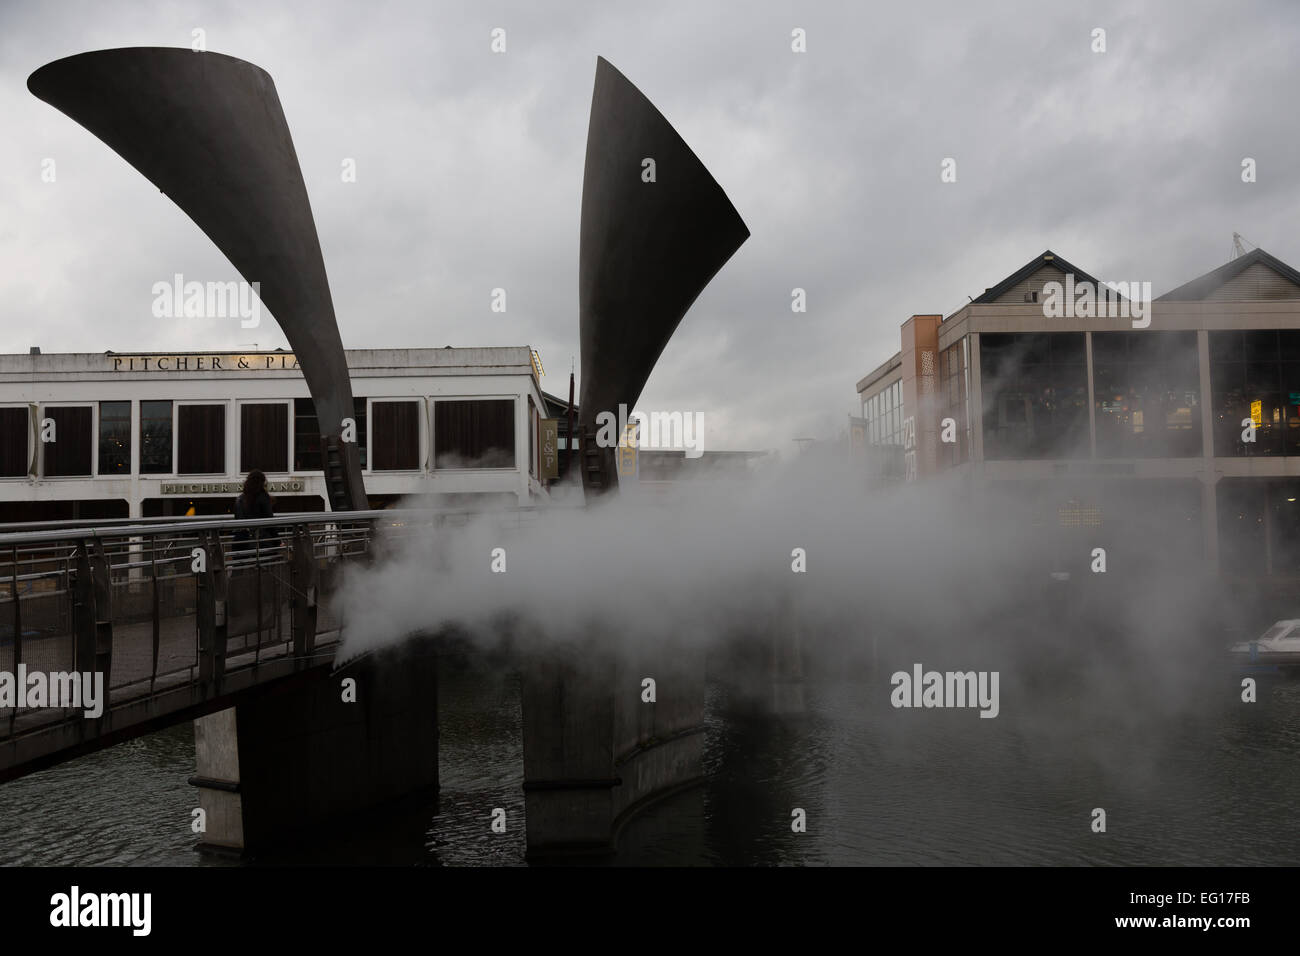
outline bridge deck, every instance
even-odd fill
[[[333,514],[276,518],[292,532],[244,551],[231,546],[235,530],[263,522],[193,522],[96,529],[52,529],[0,535],[0,670],[18,699],[0,707],[0,782],[117,742],[232,705],[237,696],[298,675],[330,669],[341,638],[341,624],[328,605],[342,564],[367,557],[377,519]],[[93,674],[102,685],[92,709],[82,696],[80,707],[48,706],[54,674]],[[20,667],[25,676],[44,674],[48,696],[36,706],[26,706],[28,687],[19,686]]]

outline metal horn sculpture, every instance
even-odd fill
[[[581,213],[579,298],[582,389],[579,404],[583,485],[589,495],[616,486],[615,447],[597,447],[597,415],[608,411],[618,419],[620,404],[632,409],[667,342],[700,292],[749,236],[747,228],[725,193],[677,132],[647,98],[605,59],[598,57],[587,144]],[[644,176],[646,159],[654,160],[654,177]]]
[[[315,404],[332,507],[337,511],[365,508],[366,500],[356,443],[342,441],[342,420],[354,414],[349,375],[310,204],[293,143],[272,78],[260,67],[226,55],[169,48],[127,48],[84,53],[55,61],[36,70],[28,79],[29,91],[90,130],[167,195],[204,231],[249,283],[259,282],[261,299],[273,313],[295,353]]]

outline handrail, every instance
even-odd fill
[[[316,666],[335,652],[317,641],[342,638],[344,611],[334,602],[342,568],[381,557],[388,543],[435,534],[460,518],[498,520],[507,528],[528,526],[539,511],[576,507],[547,501],[536,506],[481,508],[409,508],[340,512],[304,512],[248,520],[227,516],[89,521],[70,527],[65,521],[26,526],[0,536],[0,625],[13,668],[72,664],[76,670],[103,673],[104,709],[150,721],[245,687]],[[25,705],[0,708],[0,744],[22,737],[51,752],[104,730],[78,713],[46,712]],[[268,528],[293,529],[293,535],[231,542],[232,531]],[[0,775],[18,751],[0,747]],[[195,568],[192,555],[197,546],[208,560]]]
[[[174,519],[138,519],[132,524],[83,524],[72,527],[37,530],[39,525],[63,523],[33,523],[30,530],[0,534],[0,547],[28,543],[34,544],[87,538],[100,540],[139,536],[151,536],[171,532],[189,534],[200,531],[358,522],[399,523],[437,517],[503,515],[530,513],[537,511],[536,507],[526,506],[484,511],[480,509],[395,509],[335,512],[315,512],[295,513],[257,519],[236,519],[232,517]],[[109,521],[119,521],[124,519],[103,519]]]
[[[97,519],[79,522],[56,521],[52,522],[13,523],[0,525],[0,540],[13,543],[23,537],[40,536],[34,540],[46,541],[53,538],[118,537],[138,535],[151,535],[172,531],[213,530],[223,528],[254,527],[260,525],[291,525],[307,523],[329,523],[354,520],[370,520],[386,512],[369,510],[353,512],[300,512],[278,515],[270,519],[237,519],[231,516],[177,518],[173,517],[126,519]],[[22,529],[14,531],[2,530],[10,528]]]
[[[50,530],[76,530],[131,525],[161,525],[174,524],[182,520],[190,520],[200,516],[130,517],[83,519],[62,519],[34,522],[10,522],[0,523],[0,534]],[[320,517],[338,514],[335,512],[285,512],[277,517],[315,516]],[[226,518],[235,520],[232,515],[206,516],[211,519]],[[367,511],[366,514],[378,513]]]

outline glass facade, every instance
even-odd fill
[[[420,402],[413,400],[394,400],[390,401],[373,401],[371,411],[372,421],[373,469],[377,471],[388,470],[414,470],[420,468]]]
[[[1211,389],[1202,389],[1197,331],[1136,330],[1091,333],[1096,458],[1185,458],[1202,456],[1300,455],[1300,330],[1209,332]],[[943,442],[941,421],[936,422],[938,464],[948,468],[971,460],[975,427],[981,427],[986,460],[1086,459],[1092,456],[1089,439],[1087,333],[1081,332],[981,333],[979,339],[982,421],[973,420],[972,343],[968,336],[938,353],[935,383],[939,417],[955,420],[957,441]],[[868,445],[902,445],[902,383],[894,382],[862,402]],[[1203,403],[1211,404],[1212,438],[1202,433]],[[1243,420],[1254,420],[1254,442],[1243,441]]]
[[[102,476],[111,475],[129,475],[131,471],[131,403],[127,401],[112,401],[99,403],[98,473]]]
[[[294,444],[293,471],[323,471],[323,454],[318,420],[312,398],[294,398]],[[354,421],[356,426],[355,439],[362,469],[366,469],[368,461],[367,414],[367,398],[354,395]]]
[[[985,333],[980,335],[984,457],[989,460],[1086,458],[1090,454],[1085,333]]]
[[[1209,331],[1210,391],[1208,399],[1202,395],[1196,331],[1132,331],[1091,333],[1097,458],[1181,458],[1202,456],[1209,440],[1211,454],[1222,457],[1300,455],[1300,330]],[[988,460],[1089,458],[1085,332],[1069,333],[982,333],[980,339],[984,456]],[[945,413],[961,422],[963,373],[957,345],[940,355],[940,387]],[[969,459],[969,450],[939,446],[940,461],[951,466]],[[1210,402],[1212,436],[1202,436],[1202,401]]]
[[[969,460],[970,433],[968,411],[969,375],[969,362],[968,339],[964,339],[939,353],[939,391],[941,418],[952,418],[955,423],[955,442],[943,442],[943,430],[941,424],[937,454],[938,464],[947,468]]]
[[[866,440],[874,474],[880,478],[891,479],[901,479],[905,477],[906,467],[904,452],[902,384],[898,381],[886,386],[863,403],[863,417],[866,423]]]
[[[903,447],[903,434],[902,388],[900,380],[885,388],[864,402],[863,416],[867,423],[867,443],[873,445]]]
[[[1223,457],[1300,455],[1300,329],[1208,332],[1211,369],[1212,419],[1214,455]],[[1244,440],[1252,431],[1245,422],[1248,418],[1253,428],[1253,441]]]
[[[288,404],[281,402],[269,403],[245,403],[240,406],[240,472],[245,473],[254,469],[259,469],[266,473],[282,473],[288,471]]]
[[[1225,574],[1242,577],[1265,575],[1300,575],[1300,479],[1269,479],[1224,478],[1217,484],[1216,495],[1218,511],[1219,565]]]
[[[0,477],[26,477],[28,472],[30,414],[27,406],[0,408]]]
[[[1198,457],[1202,452],[1198,350],[1195,332],[1144,331],[1092,333],[1097,458]]]
[[[44,406],[41,411],[42,417],[51,421],[54,427],[53,441],[42,441],[44,463],[43,474],[47,477],[81,477],[90,476],[92,472],[92,406]],[[41,428],[44,433],[46,426],[43,420]]]
[[[140,402],[140,473],[145,474],[170,474],[173,469],[173,406],[170,400]]]
[[[515,400],[486,400],[452,401],[440,400],[435,403],[434,425],[435,463],[436,468],[488,468],[511,467],[515,466]]]
[[[182,404],[177,407],[177,474],[224,474],[226,465],[226,404]]]

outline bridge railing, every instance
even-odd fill
[[[316,656],[317,637],[338,631],[327,597],[341,564],[368,556],[377,524],[387,524],[383,512],[283,515],[271,520],[180,520],[84,523],[77,527],[31,526],[21,531],[0,534],[0,668],[18,681],[26,675],[97,672],[103,676],[107,708],[124,699],[153,695],[157,690],[198,682],[218,685],[231,667],[257,666],[264,658],[291,656],[305,661]],[[50,683],[41,693],[18,693],[12,707],[0,701],[0,738],[34,724],[82,717],[71,708],[50,709]]]
[[[217,694],[228,675],[271,661],[308,665],[332,658],[343,624],[330,602],[340,575],[349,563],[372,561],[379,543],[398,547],[405,538],[436,533],[484,517],[471,509],[397,509],[381,511],[292,514],[266,519],[200,518],[128,519],[0,525],[0,670],[11,674],[102,673],[108,709],[120,703],[148,699],[190,684],[200,696]],[[84,719],[81,710],[51,708],[29,698],[15,706],[0,705],[0,741],[53,722]],[[509,531],[532,521],[532,508],[496,510],[491,518]]]

